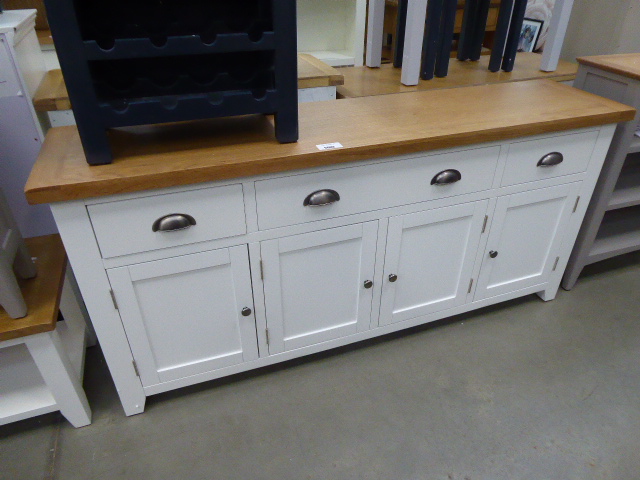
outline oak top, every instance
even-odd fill
[[[635,53],[633,54],[626,54],[606,55],[582,57],[577,58],[577,61],[582,64],[598,68],[610,72],[618,74],[638,80],[640,80],[640,53]]]
[[[59,234],[26,239],[27,246],[31,255],[36,258],[38,273],[36,277],[32,279],[19,281],[28,312],[26,317],[18,319],[12,319],[0,306],[0,341],[18,338],[30,335],[54,330],[58,317],[60,295],[63,284],[66,265],[66,254]]]
[[[428,81],[420,81],[416,86],[406,86],[401,83],[401,69],[395,68],[390,63],[374,69],[367,67],[346,67],[337,69],[344,75],[344,85],[337,88],[339,94],[347,98],[418,91],[455,88],[508,82],[525,81],[540,79],[551,79],[557,81],[569,81],[575,79],[578,68],[577,64],[560,60],[557,69],[552,72],[544,72],[540,70],[542,55],[529,52],[522,52],[517,55],[516,63],[512,72],[489,72],[488,67],[490,56],[484,55],[476,62],[462,62],[454,58],[450,59],[448,76],[443,78],[434,78]]]
[[[132,127],[111,131],[111,144],[116,158],[110,165],[90,166],[86,163],[76,126],[50,129],[24,190],[31,204],[57,202],[307,168],[401,154],[480,143],[631,120],[636,112],[633,108],[548,80],[537,80],[453,89],[300,104],[300,142],[280,145],[275,139],[270,119],[263,116],[248,116],[169,125]],[[321,152],[316,145],[340,142],[343,148]]]

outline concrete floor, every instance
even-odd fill
[[[556,301],[545,303],[532,296],[445,321],[289,363],[148,398],[146,413],[131,418],[124,417],[99,348],[89,349],[85,385],[94,414],[92,426],[75,430],[56,413],[0,427],[0,479],[131,479],[300,480],[305,479],[474,480],[529,479],[562,480],[611,479],[630,480],[640,478],[640,253],[589,267],[572,292],[561,291]]]

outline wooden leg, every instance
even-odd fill
[[[79,379],[65,351],[58,333],[54,331],[30,336],[24,340],[45,382],[49,388],[61,412],[74,427],[82,427],[91,424],[91,411],[86,396]]]
[[[27,307],[24,301],[21,291],[14,274],[12,264],[4,257],[0,257],[0,304],[11,318],[21,318],[27,315]]]
[[[462,27],[459,38],[457,59],[461,61],[465,61],[469,59],[469,55],[471,43],[473,36],[474,27],[476,22],[476,18],[478,5],[478,0],[467,0],[465,4]]]
[[[474,27],[472,41],[470,44],[469,53],[469,59],[472,61],[478,61],[481,56],[483,44],[490,6],[490,0],[480,0],[478,8],[478,13]]]
[[[443,0],[429,0],[427,8],[426,24],[422,52],[423,56],[422,60],[421,77],[424,80],[429,80],[433,78],[438,49],[439,42],[441,35],[441,31],[443,4]]]
[[[502,0],[499,11],[494,40],[494,46],[490,56],[489,69],[492,72],[497,72],[500,70],[508,34],[510,21],[514,3],[513,0]]]
[[[447,77],[451,54],[453,37],[455,26],[455,20],[457,9],[457,0],[445,0],[445,4],[442,19],[442,28],[438,51],[438,57],[436,61],[435,72],[435,77]]]
[[[527,0],[515,0],[515,2],[506,45],[502,65],[502,69],[506,72],[510,72],[514,69],[516,55],[521,32],[527,5]]]
[[[366,66],[371,67],[381,67],[383,36],[385,7],[385,0],[369,0],[367,33],[366,44]]]
[[[402,84],[409,86],[416,85],[419,83],[422,54],[422,48],[425,28],[426,14],[428,0],[411,0],[408,4],[406,28],[401,79]]]
[[[574,0],[556,0],[553,11],[545,45],[540,70],[548,72],[555,71],[557,67],[572,10]]]
[[[404,46],[406,30],[408,0],[398,0],[397,20],[395,42],[393,56],[393,64],[395,68],[402,68],[402,61],[404,50]]]

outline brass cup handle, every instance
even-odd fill
[[[159,218],[152,224],[152,232],[169,232],[187,229],[196,225],[196,220],[190,215],[186,214],[174,213]]]

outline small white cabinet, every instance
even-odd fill
[[[270,354],[292,350],[365,331],[370,325],[378,222],[370,222],[266,241],[261,243],[261,252],[264,269],[264,287]]]
[[[393,323],[447,309],[465,303],[474,266],[474,262],[485,220],[488,201],[482,201],[390,218],[384,272],[380,319],[380,325]]]
[[[143,385],[148,386],[197,374],[256,359],[258,355],[247,246],[238,246],[111,269],[107,272]]]
[[[562,241],[571,215],[577,205],[581,183],[570,184],[524,192],[498,198],[477,288],[475,299],[483,299],[545,283],[551,273],[555,269]]]

